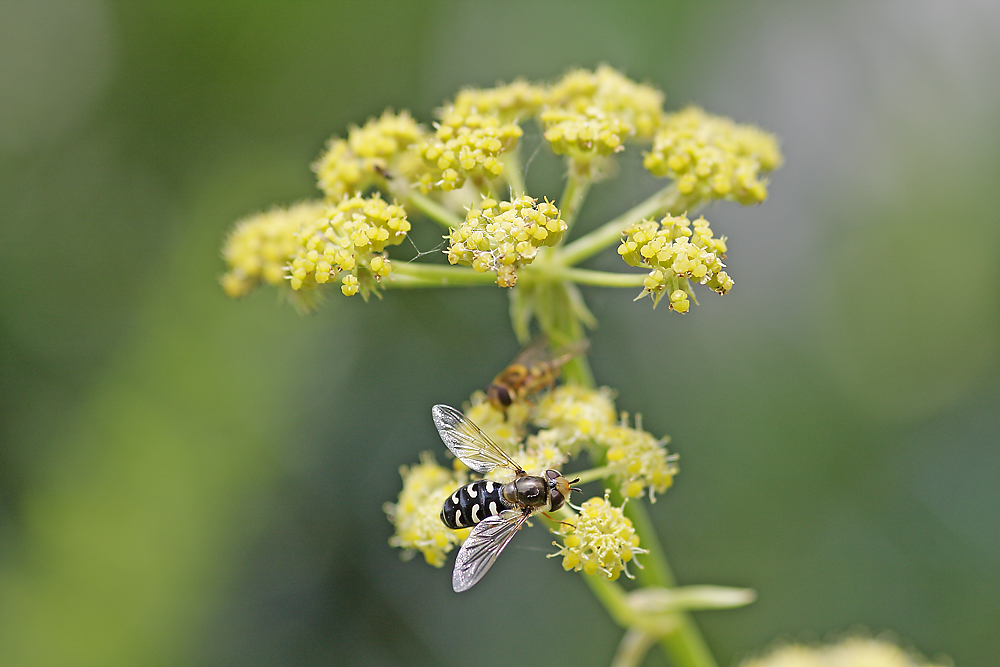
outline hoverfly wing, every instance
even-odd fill
[[[488,517],[476,525],[463,544],[457,556],[453,572],[453,591],[458,592],[466,591],[480,581],[528,517],[530,512],[514,509],[502,511],[499,515]]]
[[[548,338],[543,334],[538,334],[527,343],[519,352],[515,359],[511,362],[510,366],[522,365],[529,368],[548,362],[552,359],[552,353],[549,346]]]
[[[518,473],[523,469],[461,412],[447,405],[435,405],[432,409],[434,422],[442,439],[450,451],[466,465],[476,472],[484,474],[498,467],[506,467]]]

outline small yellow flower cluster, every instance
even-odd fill
[[[627,425],[627,415],[623,414],[621,424],[605,428],[601,434],[601,442],[607,447],[606,458],[609,467],[619,482],[622,495],[628,497],[638,497],[648,488],[650,500],[655,503],[655,493],[663,493],[672,485],[674,477],[678,471],[676,455],[669,455],[665,446],[670,438],[657,439],[642,429],[641,418],[636,417],[636,427],[632,428]]]
[[[322,218],[301,226],[296,237],[296,249],[290,260],[291,287],[295,290],[310,289],[335,279],[343,272],[341,291],[349,297],[361,290],[364,297],[375,288],[377,281],[391,272],[390,261],[381,253],[386,246],[401,243],[410,227],[404,209],[396,205],[390,205],[376,195],[369,198],[355,197],[343,199],[339,204],[328,209]]]
[[[523,401],[514,402],[505,411],[497,408],[489,401],[485,393],[481,390],[473,393],[469,404],[464,411],[465,415],[508,453],[516,451],[519,447],[525,425],[531,415],[531,406],[529,402]]]
[[[450,263],[470,266],[478,272],[494,271],[497,275],[497,284],[503,287],[513,287],[517,279],[517,269],[532,262],[541,246],[553,246],[559,242],[568,225],[561,219],[559,209],[548,201],[541,203],[527,195],[498,203],[495,199],[484,199],[479,206],[469,211],[463,224],[451,232],[448,259]]]
[[[464,116],[477,113],[494,115],[503,123],[510,123],[535,114],[547,100],[545,88],[521,80],[517,80],[509,84],[486,89],[464,89],[456,97],[454,103],[454,112]]]
[[[623,140],[631,132],[631,127],[614,115],[610,115],[592,106],[584,112],[569,111],[561,108],[551,108],[541,113],[540,117],[544,130],[544,137],[550,144],[554,153],[558,155],[567,155],[572,159],[583,163],[597,156],[606,156],[624,149]]]
[[[606,387],[595,390],[585,388],[579,385],[567,384],[556,387],[539,401],[533,421],[559,442],[563,450],[570,454],[574,454],[582,444],[589,443],[600,437],[603,430],[615,424],[617,416],[613,400],[614,392]]]
[[[404,557],[412,557],[417,550],[422,553],[427,563],[436,567],[443,567],[446,554],[456,545],[461,544],[468,535],[469,530],[450,530],[442,522],[439,515],[445,500],[454,490],[467,482],[467,478],[437,464],[432,454],[424,452],[419,465],[399,468],[403,481],[403,487],[396,504],[387,503],[382,507],[395,528],[395,533],[389,540],[390,545],[404,549]]]
[[[560,550],[552,557],[563,556],[562,564],[565,570],[583,571],[587,574],[595,574],[599,571],[612,580],[617,580],[622,572],[629,576],[626,564],[638,553],[647,553],[639,547],[639,538],[635,533],[631,520],[624,516],[622,508],[611,505],[607,494],[602,498],[590,498],[582,504],[580,513],[565,520],[554,533],[563,537],[563,543],[553,542]]]
[[[500,154],[515,147],[523,132],[516,123],[503,123],[497,115],[473,112],[465,114],[450,106],[444,112],[434,135],[420,144],[419,153],[432,171],[422,174],[419,178],[418,184],[424,193],[436,188],[449,191],[462,187],[468,177],[478,184],[483,184],[496,178],[503,172],[503,164],[499,158]]]
[[[594,109],[613,117],[624,126],[624,136],[633,136],[638,139],[649,139],[661,125],[664,114],[662,107],[664,99],[663,93],[655,88],[632,81],[613,68],[603,65],[593,72],[580,69],[571,71],[550,88],[547,104],[551,107],[582,114]]]
[[[838,643],[825,646],[815,647],[800,645],[788,645],[780,647],[766,656],[750,659],[741,663],[741,667],[944,667],[940,665],[929,663],[913,653],[904,650],[895,644],[884,640],[861,637],[850,637]]]
[[[333,138],[328,142],[326,151],[313,166],[318,178],[318,184],[331,202],[362,192],[368,187],[391,174],[414,178],[422,169],[422,162],[416,152],[416,145],[426,136],[426,131],[405,111],[396,114],[387,110],[379,119],[370,119],[362,128],[352,127],[349,131],[347,139]]]
[[[276,208],[238,222],[230,233],[223,247],[222,253],[229,271],[221,277],[222,287],[229,297],[243,297],[262,280],[271,285],[280,286],[285,284],[285,268],[296,247],[296,235],[303,224],[311,224],[325,215],[326,205],[321,201],[307,201],[285,209]]]
[[[668,215],[661,222],[645,221],[636,223],[626,230],[618,252],[628,265],[651,268],[640,297],[651,294],[655,308],[663,294],[669,294],[670,308],[681,313],[689,311],[690,279],[707,286],[720,294],[725,294],[733,287],[733,281],[723,269],[726,249],[725,237],[715,238],[706,220],[702,217],[691,223],[685,215],[676,217]]]
[[[760,174],[778,168],[783,159],[774,136],[753,126],[739,125],[727,118],[709,115],[699,108],[690,108],[669,115],[655,136],[652,151],[645,157],[644,165],[653,175],[675,179],[679,191],[695,200],[730,199],[745,205],[760,203],[767,197],[766,181],[760,180]]]

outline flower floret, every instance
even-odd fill
[[[611,67],[603,65],[593,72],[581,69],[570,71],[559,81],[551,86],[549,93],[549,106],[584,114],[588,109],[595,108],[614,118],[628,129],[623,136],[645,139],[651,138],[662,122],[664,115],[662,108],[664,97],[662,92],[648,85],[636,83]]]
[[[446,554],[467,537],[469,530],[450,530],[442,523],[439,516],[443,505],[449,494],[468,481],[465,476],[437,464],[432,454],[426,452],[421,455],[421,462],[413,467],[402,466],[399,471],[403,479],[403,487],[396,503],[387,503],[382,507],[396,531],[389,539],[390,545],[404,549],[403,558],[410,558],[418,551],[422,553],[427,563],[436,567],[443,566]]]
[[[783,160],[775,137],[753,126],[739,125],[727,118],[709,115],[700,109],[692,107],[667,116],[662,126],[655,135],[652,149],[644,161],[644,165],[653,175],[675,179],[679,192],[696,200],[730,199],[745,205],[763,202],[767,195],[767,183],[759,175],[777,169]]]
[[[556,387],[539,401],[533,419],[534,424],[548,430],[542,432],[554,434],[563,450],[570,454],[575,454],[579,447],[597,438],[603,429],[614,425],[617,419],[617,415],[614,404],[614,391],[607,387],[591,389],[575,384],[567,384]]]
[[[623,150],[623,140],[634,132],[633,127],[614,115],[606,113],[596,107],[590,107],[581,112],[559,108],[549,109],[541,113],[540,117],[544,130],[544,137],[550,144],[554,153],[568,156],[575,160],[582,161],[598,156],[606,156]]]
[[[327,149],[313,165],[320,188],[332,203],[360,192],[391,174],[415,179],[424,168],[415,150],[418,144],[428,133],[405,110],[397,114],[388,109],[379,119],[372,118],[362,127],[351,127],[347,139],[333,138],[327,143]]]
[[[633,527],[631,520],[624,516],[622,508],[611,505],[607,492],[603,498],[591,498],[583,503],[579,514],[564,520],[553,532],[563,538],[562,544],[553,543],[560,550],[551,556],[561,556],[564,569],[594,574],[600,572],[609,579],[616,580],[623,572],[631,578],[626,565],[637,554],[648,553],[639,547],[640,540]]]
[[[453,106],[453,111],[463,116],[479,113],[495,115],[501,123],[509,123],[533,115],[546,102],[546,90],[542,87],[519,79],[509,84],[484,89],[470,88],[462,90],[456,97]]]
[[[497,274],[497,284],[503,287],[512,287],[517,281],[517,269],[531,263],[540,247],[557,245],[568,227],[556,206],[547,201],[541,203],[526,195],[508,201],[498,201],[488,198],[469,211],[463,224],[450,233],[450,246],[447,251],[449,263],[470,266],[478,272],[492,271]]]
[[[347,274],[342,279],[342,292],[348,296],[360,292],[365,296],[376,287],[377,282],[391,273],[391,262],[382,252],[389,245],[397,245],[402,242],[410,228],[404,208],[386,202],[377,195],[367,198],[357,196],[344,199],[334,206],[329,207],[319,219],[302,225],[296,237],[296,249],[288,268],[291,287],[295,290],[309,289],[334,280],[343,273]]]
[[[619,483],[619,489],[623,496],[632,498],[640,496],[647,488],[651,502],[655,502],[655,494],[664,492],[673,484],[673,477],[678,473],[677,457],[668,453],[666,446],[669,438],[657,439],[641,428],[641,419],[637,417],[635,429],[627,426],[627,415],[623,414],[622,423],[605,429],[601,433],[601,444],[606,446],[606,458],[608,466]]]
[[[938,663],[930,663],[914,653],[906,650],[891,642],[881,639],[853,636],[833,644],[815,647],[798,644],[790,644],[778,647],[766,655],[749,659],[741,663],[741,667],[944,667]]]
[[[419,179],[419,185],[424,192],[436,188],[449,191],[462,187],[468,177],[478,184],[484,184],[503,174],[503,164],[500,158],[501,153],[513,149],[524,132],[515,122],[502,122],[499,116],[486,113],[462,113],[453,106],[444,110],[434,135],[421,143],[417,150],[430,170]]]
[[[228,297],[237,297],[245,295],[261,281],[277,286],[285,283],[285,269],[296,250],[296,235],[303,224],[309,224],[323,216],[327,205],[320,201],[306,201],[287,208],[277,208],[253,216],[236,223],[223,246],[222,254],[229,270],[220,280]]]
[[[720,294],[725,294],[733,287],[733,281],[725,271],[723,261],[727,247],[725,237],[715,238],[707,220],[702,217],[692,223],[685,215],[675,216],[666,215],[660,223],[650,220],[638,222],[625,230],[618,252],[627,264],[651,269],[639,298],[650,294],[655,307],[664,294],[669,295],[670,308],[682,313],[689,309],[690,282],[693,281],[707,286]]]

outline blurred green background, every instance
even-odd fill
[[[427,450],[443,453],[428,414],[433,402],[460,404],[517,352],[500,290],[389,292],[382,301],[334,298],[315,316],[302,318],[267,289],[235,303],[217,285],[220,243],[232,221],[253,211],[315,195],[310,165],[327,138],[391,106],[430,121],[433,109],[463,85],[558,76],[569,67],[609,63],[666,91],[669,110],[692,103],[778,133],[787,159],[760,208],[718,203],[706,212],[718,234],[728,234],[734,290],[683,317],[631,301],[631,291],[584,291],[602,326],[591,334],[594,373],[656,434],[670,433],[683,469],[675,487],[651,509],[682,582],[753,586],[761,598],[747,609],[698,615],[722,666],[778,638],[825,638],[855,627],[893,631],[928,655],[946,654],[966,667],[1000,663],[1000,122],[1000,5],[990,2],[748,3],[458,2],[130,2],[10,0],[0,6],[0,664],[13,666],[608,664],[620,635],[579,578],[542,557],[551,539],[539,528],[520,538],[472,593],[453,595],[447,571],[401,560],[385,543],[391,531],[380,506],[399,492],[398,468]],[[634,152],[623,154],[621,178],[595,188],[580,223],[593,226],[642,199],[653,187]],[[542,152],[528,181],[554,197],[558,166]],[[613,251],[589,266],[620,269]]]

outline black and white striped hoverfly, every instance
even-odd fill
[[[472,470],[484,475],[497,468],[508,468],[516,477],[506,484],[480,479],[458,489],[445,501],[440,516],[442,522],[451,529],[474,527],[460,549],[454,566],[452,582],[454,591],[464,592],[479,582],[530,515],[536,511],[555,511],[562,507],[573,491],[580,491],[557,470],[546,470],[543,476],[531,476],[460,411],[446,405],[435,405],[432,409],[433,419],[442,439],[451,452]]]

